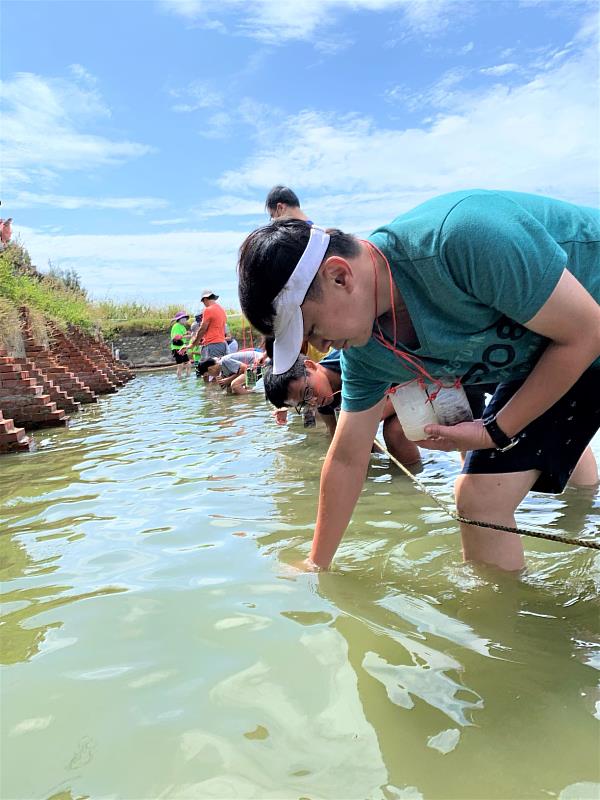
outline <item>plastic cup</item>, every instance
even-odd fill
[[[437,415],[426,391],[416,380],[397,387],[389,394],[398,418],[408,440],[417,441],[428,438],[428,434],[424,430],[425,425],[438,423]]]

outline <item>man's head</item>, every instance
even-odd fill
[[[299,355],[293,365],[287,372],[280,374],[274,374],[270,365],[264,369],[264,386],[267,399],[277,408],[288,407],[297,407],[300,411],[302,406],[309,405],[318,408],[332,402],[334,395],[334,391],[329,380],[328,371],[319,364],[307,358],[303,355]]]
[[[199,363],[196,369],[198,375],[201,376],[207,374],[212,377],[218,377],[220,373],[220,365],[218,361],[214,358],[207,358],[200,362]]]
[[[203,304],[207,307],[213,304],[217,300],[219,296],[211,290],[205,290],[201,296],[201,300]]]
[[[307,219],[305,214],[301,211],[298,197],[292,190],[287,187],[281,185],[277,185],[272,188],[266,197],[265,208],[271,219],[277,219],[281,217],[288,216],[294,217],[300,219]]]
[[[265,334],[275,337],[273,370],[277,373],[288,371],[299,353],[303,338],[307,338],[318,349],[325,352],[332,346],[336,348],[365,344],[370,337],[374,318],[374,299],[371,274],[372,268],[368,253],[357,239],[336,229],[323,230],[299,220],[284,218],[261,228],[250,234],[240,248],[238,269],[240,302],[243,312],[252,325]]]

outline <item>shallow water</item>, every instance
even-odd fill
[[[596,798],[599,788],[598,606],[600,558],[595,552],[528,538],[528,571],[518,580],[461,564],[456,525],[381,456],[373,456],[363,495],[330,574],[295,573],[288,565],[307,555],[314,522],[319,473],[328,442],[322,430],[305,433],[298,418],[286,429],[272,425],[268,408],[259,397],[234,399],[165,372],[140,376],[120,392],[73,417],[70,429],[38,432],[36,452],[1,457],[0,553],[3,585],[1,798],[12,798],[427,798]],[[519,516],[522,525],[543,525],[556,532],[598,534],[600,502],[597,492],[569,490],[562,497],[530,497]],[[448,500],[457,466],[454,456],[434,456],[422,476],[430,488]]]

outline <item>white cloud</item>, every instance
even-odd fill
[[[376,127],[371,120],[358,115],[334,116],[308,110],[285,120],[270,135],[277,146],[268,143],[239,170],[224,172],[219,183],[226,195],[245,187],[245,193],[262,195],[274,183],[286,183],[298,191],[305,207],[310,196],[347,196],[337,204],[341,215],[337,218],[324,207],[322,220],[357,225],[361,220],[373,220],[373,209],[387,208],[378,220],[386,219],[429,196],[462,188],[493,187],[543,193],[590,205],[598,201],[598,170],[599,112],[596,43],[594,36],[581,41],[561,62],[509,87],[500,84],[469,92],[455,88],[447,78],[438,97],[431,91],[427,100],[435,109],[432,119],[422,127],[400,129]],[[319,206],[306,208],[310,216],[316,216]]]
[[[172,218],[168,219],[154,220],[150,221],[150,225],[161,226],[176,225],[183,224],[189,221],[187,217],[180,217],[178,218]]]
[[[80,64],[75,64],[70,65],[69,69],[76,79],[89,85],[90,86],[95,86],[97,83],[97,78],[90,73],[87,69]]]
[[[199,132],[200,136],[209,139],[224,139],[229,138],[234,130],[234,121],[233,116],[225,112],[218,112],[208,117],[204,126]]]
[[[185,100],[186,102],[176,104],[172,108],[173,111],[181,113],[190,112],[201,109],[221,106],[223,103],[223,97],[221,92],[214,90],[208,82],[197,80],[190,83],[187,87],[170,90],[170,94],[175,97]]]
[[[154,303],[178,302],[199,303],[199,294],[206,285],[214,286],[221,296],[225,305],[238,305],[236,271],[237,251],[246,233],[232,232],[172,231],[141,235],[50,235],[30,228],[15,226],[15,233],[31,255],[32,262],[43,269],[50,259],[55,267],[74,268],[81,277],[83,285],[97,298],[110,296],[116,299],[141,299]]]
[[[11,208],[29,208],[33,206],[48,206],[70,210],[86,208],[124,210],[135,212],[140,212],[162,208],[168,205],[166,201],[158,198],[144,197],[87,197],[51,194],[39,194],[23,191],[16,194],[14,198],[7,198],[4,203]]]
[[[264,200],[254,198],[252,199],[243,198],[233,195],[225,195],[207,201],[192,210],[197,219],[224,216],[231,216],[235,217],[246,216],[262,216],[266,218],[266,214],[264,204]]]
[[[3,107],[3,121],[0,131],[0,141],[3,151],[3,168],[10,171],[11,179],[19,183],[48,182],[59,172],[94,168],[102,165],[119,163],[152,152],[152,147],[130,141],[115,141],[103,136],[84,132],[81,128],[100,118],[110,116],[110,110],[106,107],[96,89],[90,87],[87,78],[84,85],[61,79],[46,79],[31,73],[17,73],[14,79],[0,83],[0,97]]]
[[[315,49],[320,53],[326,56],[334,56],[350,47],[354,44],[354,39],[344,34],[336,33],[325,36],[315,42]]]
[[[445,72],[436,83],[424,90],[416,91],[405,84],[401,84],[384,91],[384,98],[389,102],[402,105],[412,112],[424,111],[428,106],[440,109],[448,107],[454,107],[457,94],[457,87],[467,78],[471,71],[463,67],[456,67]]]
[[[510,73],[515,71],[519,69],[519,65],[515,63],[505,63],[487,68],[482,68],[480,71],[482,74],[496,76],[502,76]]]
[[[407,29],[425,34],[434,33],[446,27],[452,15],[459,12],[459,8],[468,4],[461,0],[303,0],[301,9],[297,2],[283,2],[279,0],[159,0],[159,5],[165,10],[179,15],[188,21],[205,26],[223,25],[223,17],[239,12],[234,22],[237,32],[274,45],[279,45],[289,40],[309,40],[316,36],[322,42],[324,28],[336,22],[341,12],[357,12],[361,11],[380,12],[394,10],[401,12]]]

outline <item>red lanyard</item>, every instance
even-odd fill
[[[392,352],[403,361],[408,369],[416,375],[415,379],[423,389],[426,389],[426,380],[435,385],[437,389],[432,393],[428,393],[430,401],[434,399],[443,387],[442,381],[430,375],[419,358],[411,355],[401,350],[396,347],[397,335],[396,313],[394,295],[394,286],[391,268],[385,254],[372,242],[365,240],[373,266],[374,276],[375,306],[375,321],[378,329],[375,337],[384,347]],[[379,323],[377,303],[378,295],[378,285],[377,264],[375,252],[380,255],[387,269],[389,279],[391,307],[393,326],[393,344],[389,343],[385,337]],[[454,383],[458,388],[461,384],[458,377]],[[392,393],[396,390],[392,388],[387,393]]]

